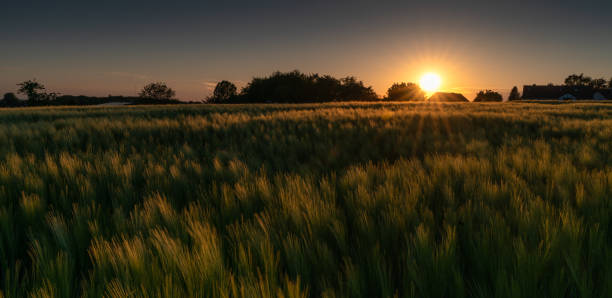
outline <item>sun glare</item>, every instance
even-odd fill
[[[423,75],[420,81],[420,85],[423,90],[427,92],[432,93],[436,92],[440,88],[441,84],[442,81],[440,76],[434,73],[428,73],[424,75]]]

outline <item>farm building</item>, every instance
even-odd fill
[[[469,101],[466,97],[459,93],[438,92],[434,94],[429,98],[430,103],[431,102],[469,102]]]
[[[526,85],[523,89],[523,99],[547,100],[612,100],[612,89],[599,89],[587,86],[566,86],[548,85],[544,86],[540,85]]]

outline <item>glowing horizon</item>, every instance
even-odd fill
[[[217,81],[228,80],[242,88],[254,77],[266,76],[276,71],[286,72],[297,69],[305,73],[327,74],[339,78],[353,75],[382,97],[394,82],[418,83],[424,72],[435,71],[444,80],[438,91],[462,93],[471,100],[479,90],[491,89],[507,95],[512,87],[535,84],[560,83],[571,73],[584,73],[593,77],[610,77],[612,68],[610,31],[612,20],[606,13],[612,9],[612,2],[601,3],[597,9],[567,1],[556,2],[553,9],[541,2],[518,3],[514,1],[469,3],[446,0],[414,3],[394,1],[365,1],[349,7],[342,3],[319,1],[269,3],[242,1],[219,2],[184,0],[173,2],[150,0],[145,8],[137,2],[110,0],[101,2],[65,2],[43,1],[35,5],[26,1],[9,1],[4,6],[5,15],[0,20],[0,37],[3,47],[0,63],[0,93],[15,92],[17,83],[34,78],[46,86],[48,91],[65,94],[98,96],[115,95],[134,96],[146,83],[162,81],[175,90],[178,98],[185,100],[201,100],[211,94]],[[568,19],[585,21],[568,23]]]

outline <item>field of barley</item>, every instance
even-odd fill
[[[0,297],[391,297],[612,297],[612,103],[507,103],[501,104],[345,103],[302,105],[190,105],[119,107],[73,107],[0,109]]]

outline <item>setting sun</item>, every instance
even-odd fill
[[[424,75],[423,75],[421,79],[420,80],[420,85],[423,90],[430,93],[436,92],[440,88],[441,84],[442,81],[440,76],[434,73],[428,73]]]

